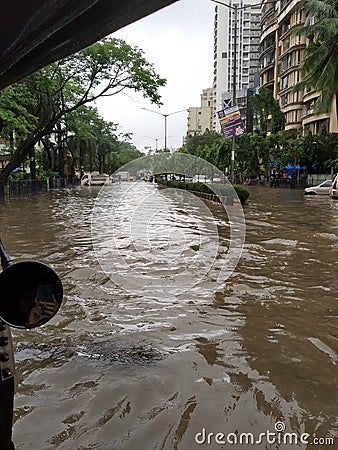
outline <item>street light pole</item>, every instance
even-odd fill
[[[167,149],[167,120],[168,114],[164,114],[164,150],[166,153]]]
[[[170,113],[162,113],[144,107],[141,109],[154,113],[158,114],[164,117],[164,151],[167,151],[167,118],[172,115],[185,111],[188,111],[185,109],[181,110]]]
[[[143,135],[143,137],[154,140],[156,144],[155,145],[155,149],[157,153],[158,147],[158,141],[163,138],[156,138],[149,136]],[[168,136],[168,138],[170,137],[172,136]]]
[[[235,106],[237,102],[236,96],[237,66],[237,31],[238,11],[239,7],[237,4],[233,5],[227,4],[214,0],[212,1],[233,10],[234,12],[234,37],[233,60],[233,69],[232,92],[232,106]],[[233,184],[235,180],[234,173],[235,149],[236,138],[234,134],[232,137],[231,164],[230,173],[230,180]],[[242,10],[245,7],[241,7]]]
[[[234,60],[233,69],[233,83],[232,87],[233,93],[233,106],[235,106],[237,102],[236,101],[236,89],[237,83],[236,85],[237,73],[237,28],[238,10],[238,6],[236,3],[234,6],[234,55],[233,62]],[[231,173],[230,175],[231,183],[235,182],[234,166],[235,158],[235,152],[236,136],[235,133],[232,137],[231,163]]]
[[[217,0],[210,0],[213,2],[221,5],[233,10],[234,12],[234,53],[233,62],[234,60],[233,69],[232,94],[233,94],[232,99],[232,106],[235,106],[237,102],[236,96],[237,62],[237,33],[238,9],[244,9],[252,7],[261,5],[261,3],[249,4],[244,5],[240,7],[238,4],[231,5],[223,3]],[[232,138],[231,164],[231,172],[230,177],[232,184],[234,181],[234,172],[235,150],[235,134]],[[273,1],[269,1],[265,3],[274,3]]]

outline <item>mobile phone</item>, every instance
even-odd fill
[[[36,301],[49,302],[54,302],[53,296],[52,293],[52,286],[50,285],[46,285],[40,284],[38,287],[38,293],[37,291]]]

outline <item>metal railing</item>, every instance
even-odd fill
[[[0,181],[0,200],[3,199],[4,199],[5,195],[5,185],[4,181]]]
[[[47,182],[44,180],[24,180],[16,181],[10,180],[8,187],[9,187],[8,192],[10,197],[24,195],[29,194],[33,194],[47,190]]]
[[[7,184],[3,181],[0,181],[0,201],[8,197],[22,196],[29,195],[33,195],[48,191],[48,190],[65,188],[69,186],[75,186],[80,184],[80,180],[76,177],[74,178],[51,178],[48,180],[9,180]]]

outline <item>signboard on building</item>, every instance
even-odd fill
[[[244,128],[239,109],[237,105],[217,112],[222,132],[226,138],[230,138],[236,135],[240,135],[244,132]]]

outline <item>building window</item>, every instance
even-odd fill
[[[288,97],[287,95],[283,95],[283,97],[282,95],[280,101],[281,107],[282,107],[286,106],[288,102]]]
[[[281,89],[286,89],[288,86],[288,78],[287,76],[283,78],[282,77],[281,84]]]

